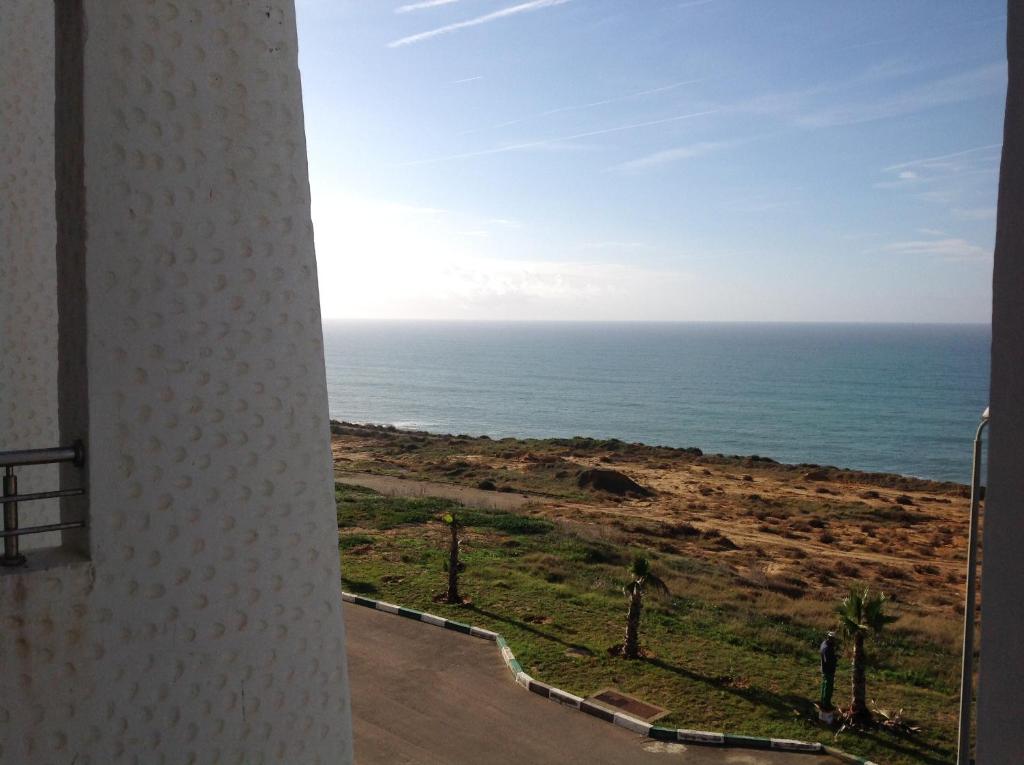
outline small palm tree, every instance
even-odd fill
[[[461,543],[459,533],[463,526],[452,513],[447,513],[442,516],[442,520],[448,527],[450,533],[449,552],[447,567],[448,575],[448,584],[444,599],[448,604],[458,604],[462,602],[458,589],[458,575],[460,567],[459,555]]]
[[[639,629],[645,589],[649,587],[667,594],[669,587],[651,569],[649,561],[641,556],[636,556],[629,570],[633,580],[623,589],[629,600],[629,608],[627,616],[627,626],[626,637],[623,649],[623,654],[626,658],[633,659],[639,658]]]
[[[892,623],[897,618],[885,613],[886,596],[882,593],[871,594],[868,589],[858,590],[853,588],[837,609],[841,627],[846,636],[852,639],[854,647],[852,673],[852,700],[849,716],[855,720],[864,721],[870,720],[871,715],[866,702],[866,670],[867,658],[864,645],[866,637],[870,634],[879,635],[886,625]]]

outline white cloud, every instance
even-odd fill
[[[393,48],[411,44],[466,28],[482,25],[523,13],[542,9],[564,4],[571,0],[530,0],[530,1],[511,6],[477,17],[401,38],[388,43],[388,47]]]
[[[451,4],[459,2],[459,0],[424,0],[421,2],[417,2],[400,6],[395,9],[395,13],[401,14],[419,10],[428,9]]]
[[[1006,81],[1006,63],[1000,62],[974,68],[961,73],[902,88],[891,84],[885,86],[886,95],[879,95],[877,84],[920,74],[922,67],[897,61],[877,64],[850,78],[797,90],[764,93],[730,106],[731,111],[771,116],[808,130],[859,124],[913,114],[935,108],[1003,93]]]
[[[718,110],[708,110],[658,119],[584,132],[572,135],[551,138],[506,145],[489,149],[431,158],[403,163],[399,166],[408,166],[439,163],[455,160],[485,156],[521,150],[543,148],[552,144],[568,142],[590,137],[615,133],[676,122],[716,113]]]
[[[637,241],[623,241],[608,240],[604,241],[585,242],[580,245],[580,249],[587,250],[629,250],[650,249],[652,245]]]
[[[902,163],[891,165],[885,168],[884,171],[893,171],[916,166],[935,167],[954,165],[949,161],[981,152],[990,152],[995,149],[1001,149],[1002,143],[984,145],[941,155],[907,161]]]
[[[953,215],[962,220],[979,221],[995,221],[997,216],[997,211],[995,207],[985,207],[983,208],[955,208],[951,211]]]
[[[698,289],[693,275],[678,269],[655,269],[634,264],[626,253],[612,262],[597,262],[581,257],[568,261],[542,260],[543,256],[501,257],[495,254],[501,238],[475,236],[483,230],[467,230],[461,216],[455,213],[435,214],[432,208],[342,196],[314,195],[314,216],[322,311],[326,318],[547,319],[677,319],[689,303],[707,299],[708,289]]]
[[[874,94],[864,99],[834,106],[827,106],[808,110],[796,117],[796,125],[807,128],[822,128],[858,124],[912,114],[947,105],[958,103],[1001,92],[1005,88],[1006,76],[1006,66],[1002,62],[973,69],[963,73],[934,80],[902,91],[889,96],[879,97]]]
[[[952,261],[975,260],[990,256],[991,252],[980,246],[961,238],[949,238],[904,241],[891,243],[883,248],[885,251],[899,255],[937,257]]]
[[[940,32],[952,28],[961,29],[965,26],[987,24],[998,21],[1005,22],[1007,14],[999,14],[969,21],[959,20],[951,24],[941,24],[926,28],[919,28],[915,30],[915,34],[910,36],[899,36],[859,42],[840,47],[832,48],[834,52],[844,51],[879,45],[903,43]]]
[[[667,92],[677,89],[686,85],[696,84],[704,81],[704,79],[692,79],[671,83],[667,85],[645,89],[618,96],[580,104],[572,104],[554,108],[526,115],[483,127],[473,128],[462,132],[461,134],[469,134],[486,130],[496,130],[531,120],[568,112],[585,110]]]
[[[568,140],[549,140],[547,141],[541,141],[517,147],[517,150],[529,151],[554,152],[591,152],[600,150],[604,147],[594,144]]]
[[[963,220],[986,220],[989,216],[985,212],[995,186],[999,167],[1001,144],[987,144],[944,154],[905,161],[887,166],[882,171],[888,179],[874,184],[874,188],[906,193],[923,202],[952,208],[949,214]],[[983,211],[978,215],[957,214],[954,209]]]
[[[700,142],[692,144],[660,151],[632,160],[620,164],[608,169],[624,172],[636,172],[662,166],[668,164],[705,155],[729,145],[728,142]]]

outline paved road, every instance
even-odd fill
[[[568,762],[583,762],[589,765],[669,765],[674,762],[695,765],[825,765],[836,760],[812,755],[715,748],[656,742],[525,691],[514,683],[493,643],[355,605],[344,604],[357,765],[458,765],[464,763],[496,765],[563,765]]]

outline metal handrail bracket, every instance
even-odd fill
[[[3,540],[3,553],[0,557],[0,566],[15,567],[24,565],[26,561],[19,548],[19,538],[24,535],[86,527],[84,521],[49,524],[22,528],[19,524],[19,503],[23,502],[82,495],[86,493],[84,489],[73,489],[19,494],[14,468],[21,466],[63,463],[70,463],[80,468],[84,465],[85,456],[84,445],[80,440],[71,445],[52,448],[8,451],[0,452],[0,465],[4,470],[2,489],[3,513],[3,527],[0,536]]]

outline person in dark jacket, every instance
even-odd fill
[[[822,679],[820,691],[820,707],[824,712],[833,710],[832,699],[834,688],[835,673],[837,667],[836,632],[829,631],[820,646],[820,662]]]

